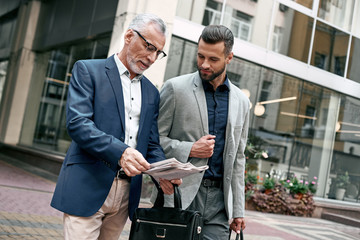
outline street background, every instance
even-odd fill
[[[63,239],[62,230],[62,213],[50,207],[50,203],[56,182],[56,176],[45,171],[11,158],[0,153],[0,239]],[[247,226],[243,236],[247,240],[281,240],[324,239],[344,240],[351,239],[360,239],[360,228],[353,227],[321,219],[289,216],[262,213],[254,211],[246,211],[246,218]],[[123,232],[120,237],[120,240],[128,239],[131,222],[128,221]],[[141,202],[141,207],[151,207],[146,200]],[[232,239],[236,239],[233,233]]]

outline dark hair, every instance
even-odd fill
[[[227,55],[230,54],[232,50],[234,42],[234,38],[233,34],[230,29],[222,25],[209,25],[204,28],[198,42],[199,42],[201,38],[203,41],[207,43],[214,44],[220,42],[224,42],[225,48],[224,52],[226,56]]]

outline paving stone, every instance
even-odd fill
[[[34,239],[38,240],[63,239],[63,230],[62,213],[50,207],[50,203],[53,191],[55,187],[55,183],[47,180],[7,163],[2,159],[0,153],[0,239],[13,239],[30,240]],[[297,217],[262,213],[253,211],[246,211],[246,220],[247,226],[244,232],[245,239],[250,240],[295,240],[340,239],[345,240],[360,239],[360,228],[353,227],[321,219]],[[129,235],[131,223],[128,219],[119,240],[127,240]],[[152,205],[142,201],[141,207],[149,207]],[[231,239],[235,239],[235,234],[233,234]]]

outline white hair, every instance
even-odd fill
[[[166,35],[166,25],[164,21],[159,17],[153,14],[147,13],[143,13],[145,14],[140,14],[135,17],[130,23],[128,28],[130,29],[134,29],[140,31],[145,29],[149,23],[152,23],[158,26],[159,30],[165,35]]]

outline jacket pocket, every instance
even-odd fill
[[[73,156],[68,156],[66,160],[66,165],[79,164],[91,164],[96,162],[96,159],[92,158],[88,156],[80,155],[71,155]]]

